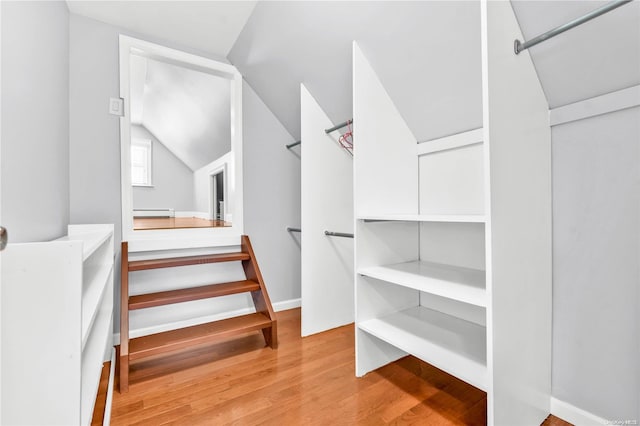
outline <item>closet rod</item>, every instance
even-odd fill
[[[301,229],[300,228],[288,227],[285,229],[289,232],[301,232]]]
[[[625,4],[629,3],[633,0],[615,0],[585,15],[540,35],[528,41],[522,42],[516,39],[514,42],[514,48],[515,54],[519,54],[522,51],[575,27]]]
[[[327,129],[325,129],[325,133],[329,134],[330,133],[334,131],[344,127],[348,125],[353,123],[353,121],[354,120],[350,119],[331,128]]]
[[[297,141],[286,145],[286,148],[289,149],[300,144],[301,144],[301,140],[299,140]]]
[[[332,236],[350,238],[354,238],[354,235],[350,233],[334,232],[325,230],[324,233],[327,236]]]

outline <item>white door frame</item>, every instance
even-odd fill
[[[121,162],[122,226],[122,239],[129,242],[129,250],[133,252],[140,251],[185,248],[207,247],[239,244],[240,237],[243,233],[242,134],[242,76],[234,66],[124,35],[119,36],[120,78],[120,96],[124,101],[124,115],[120,119]],[[227,178],[229,193],[225,193],[226,203],[232,202],[232,206],[226,209],[232,213],[231,226],[227,227],[137,231],[133,230],[132,207],[132,191],[130,183],[130,125],[129,62],[131,52],[211,73],[229,80],[231,85],[231,152],[221,158],[230,163]]]
[[[208,172],[209,176],[209,182],[210,186],[209,195],[209,212],[211,219],[216,219],[216,214],[218,211],[218,206],[216,202],[217,196],[216,197],[217,187],[215,184],[216,179],[216,175],[222,173],[223,177],[223,197],[226,204],[227,196],[227,167],[226,162]],[[225,220],[226,210],[226,205],[224,210],[222,213],[221,220]]]
[[[5,347],[2,343],[2,325],[1,314],[2,298],[1,294],[2,290],[2,257],[0,254],[0,348]],[[3,385],[2,380],[2,356],[0,350],[0,425],[2,422],[2,389]],[[2,82],[1,75],[2,64],[1,57],[2,57],[1,52],[2,14],[2,5],[0,2],[0,93],[2,93],[1,80]],[[0,103],[0,148],[1,146],[1,138],[2,118],[1,101]],[[0,192],[0,224],[2,224],[1,214],[2,210],[2,198]],[[1,157],[1,148],[0,150],[0,159]],[[1,183],[0,186],[1,189]]]

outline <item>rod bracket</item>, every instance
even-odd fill
[[[514,51],[517,56],[523,49],[522,48],[522,44],[519,39],[515,39],[514,42]]]

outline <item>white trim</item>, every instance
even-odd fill
[[[234,240],[239,240],[244,230],[243,224],[242,127],[242,76],[234,66],[176,50],[120,34],[119,40],[120,76],[120,97],[124,99],[124,116],[120,118],[122,210],[122,239],[130,243],[130,251],[160,250],[183,247],[212,247],[230,244]],[[195,69],[229,79],[231,83],[231,139],[233,166],[227,180],[229,195],[226,199],[233,202],[230,213],[233,219],[229,227],[158,230],[134,230],[132,210],[133,204],[132,188],[130,184],[130,112],[129,79],[130,53],[136,54]]]
[[[272,304],[272,306],[275,312],[278,312],[293,309],[302,307],[301,306],[301,298],[296,298],[298,299],[291,299],[279,302],[276,302]]]
[[[256,309],[247,307],[228,312],[194,318],[182,321],[164,324],[138,329],[134,329],[130,330],[130,338],[134,338],[176,329],[188,327],[242,315],[253,313]],[[275,312],[298,308],[301,306],[301,298],[296,298],[274,303],[272,305]],[[120,345],[120,333],[114,333],[113,338],[113,345]]]
[[[611,424],[607,420],[558,399],[551,397],[550,404],[550,408],[551,414],[559,418],[575,425],[584,426],[591,426]]]
[[[1,349],[0,351],[0,422],[2,422],[2,366],[2,362]],[[2,77],[2,60],[1,47],[0,49],[0,93],[2,93],[2,83],[1,85]],[[2,46],[2,35],[2,7],[0,4],[0,46]],[[0,145],[1,147],[2,123],[2,102],[0,102]],[[0,273],[0,306],[2,306],[2,299],[1,295],[2,291],[2,274]],[[0,344],[2,341],[2,337],[1,314],[0,317]],[[0,272],[2,267],[2,256],[0,256]],[[2,209],[0,207],[0,218],[1,220],[1,213]],[[70,101],[67,97],[67,103]],[[0,219],[0,225],[3,224]],[[2,199],[0,196],[0,200]]]
[[[158,208],[154,209],[133,209],[132,213],[134,217],[175,217],[176,215],[174,209],[170,208]]]
[[[551,127],[558,125],[596,116],[629,108],[640,106],[640,84],[632,87],[570,104],[549,110],[550,120]]]
[[[110,426],[111,410],[113,398],[114,387],[115,371],[116,355],[115,348],[112,347],[111,351],[110,368],[108,386],[107,391],[107,395],[105,404],[103,422],[103,426]]]
[[[482,143],[484,139],[484,132],[482,128],[481,128],[427,141],[419,142],[417,145],[417,155],[419,156],[446,150],[453,149],[475,144]]]
[[[196,233],[186,237],[176,231],[175,237],[167,238],[163,235],[159,235],[155,233],[150,234],[149,238],[129,241],[129,254],[134,253],[160,250],[187,249],[206,248],[232,246],[240,246],[241,242],[241,236],[232,234],[224,235],[217,235],[213,238],[205,235]],[[223,228],[216,228],[221,230],[230,228],[227,227]]]
[[[194,186],[196,190],[196,201],[201,195],[197,192],[203,188],[199,188],[197,180],[203,178],[202,174],[206,175],[206,183],[203,183],[206,189],[207,197],[208,219],[214,220],[213,197],[213,192],[211,186],[211,177],[216,174],[222,172],[224,181],[223,184],[223,197],[226,203],[225,210],[226,210],[224,220],[233,223],[233,214],[230,210],[228,202],[230,190],[228,177],[230,173],[233,173],[232,156],[232,151],[207,164],[194,172]],[[230,209],[233,210],[233,205]]]

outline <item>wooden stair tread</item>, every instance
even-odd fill
[[[129,340],[129,360],[135,360],[192,346],[216,341],[222,338],[271,327],[273,323],[266,315],[259,312],[218,321],[150,335]]]
[[[129,297],[129,309],[133,310],[171,304],[216,297],[246,292],[251,292],[260,290],[260,286],[257,282],[249,280],[239,281],[215,284],[196,287],[138,295]]]
[[[154,269],[203,264],[223,262],[250,260],[249,254],[242,252],[235,252],[233,253],[223,253],[193,256],[188,256],[167,258],[143,260],[129,261],[128,266],[128,271],[134,271]]]

